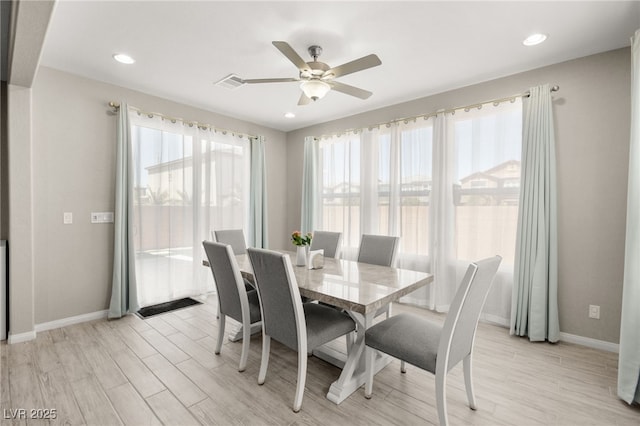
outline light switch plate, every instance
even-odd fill
[[[72,212],[64,212],[63,215],[63,224],[72,224],[73,222],[73,216]]]
[[[92,212],[91,215],[91,223],[113,223],[114,221],[114,213],[112,212]]]

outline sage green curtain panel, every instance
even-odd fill
[[[319,175],[317,171],[318,152],[319,148],[318,144],[314,137],[306,137],[304,144],[303,172],[302,183],[301,231],[304,234],[308,232],[313,232],[316,228],[316,220],[317,212],[321,205],[318,200],[319,192],[317,179]]]
[[[135,268],[135,258],[133,221],[129,219],[133,217],[133,171],[130,127],[127,104],[121,101],[117,119],[116,160],[116,175],[114,229],[114,255],[112,285],[112,292],[108,316],[110,318],[119,318],[129,313],[139,310]]]
[[[251,161],[250,192],[250,208],[249,239],[250,246],[260,248],[268,248],[267,215],[267,192],[266,169],[265,146],[265,141],[263,136],[259,136],[251,139]]]
[[[559,328],[557,294],[557,214],[555,145],[552,102],[549,84],[530,88],[530,97],[523,100],[523,135],[520,204],[518,223],[510,332],[520,336],[528,336],[531,341],[544,341],[557,342],[559,338]]]
[[[618,369],[618,395],[621,399],[630,404],[634,402],[640,403],[640,332],[640,270],[640,121],[640,29],[632,39],[632,47],[631,120],[628,189],[624,276],[621,320],[619,362]]]

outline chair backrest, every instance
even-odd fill
[[[338,258],[340,253],[340,248],[342,237],[342,232],[318,231],[314,231],[311,243],[310,250],[315,250],[324,249],[324,257]]]
[[[297,351],[300,336],[306,335],[306,326],[303,308],[297,283],[289,255],[263,249],[249,248],[248,253],[252,267],[261,307],[264,333],[288,347]]]
[[[388,236],[363,234],[361,239],[358,257],[357,261],[359,262],[384,266],[393,266],[399,243],[399,237],[393,236]]]
[[[478,321],[487,296],[502,259],[500,256],[495,256],[470,264],[453,300],[444,323],[438,353],[438,362],[444,361],[447,371],[453,367],[471,353],[473,347]]]
[[[243,322],[242,311],[242,305],[245,304],[246,312],[249,312],[248,300],[243,280],[233,252],[230,245],[209,241],[203,241],[203,244],[217,289],[220,313],[228,316],[240,322]]]
[[[216,230],[212,231],[213,237],[216,242],[232,245],[231,246],[235,255],[246,254],[247,249],[244,234],[242,229],[231,229],[229,230]]]

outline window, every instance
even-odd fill
[[[320,207],[309,214],[317,229],[343,232],[343,257],[355,259],[362,233],[401,236],[398,258],[398,266],[435,273],[436,283],[409,301],[446,311],[468,263],[498,254],[503,257],[500,272],[494,283],[494,300],[488,299],[487,305],[492,310],[493,320],[507,323],[510,309],[510,290],[512,285],[520,190],[520,167],[522,120],[521,101],[517,100],[496,105],[488,104],[473,110],[442,114],[427,120],[420,119],[313,141],[319,152],[316,170],[320,171]]]
[[[455,169],[454,201],[455,207],[455,239],[454,246],[457,259],[468,262],[499,254],[503,257],[502,265],[514,265],[518,212],[522,122],[520,104],[506,103],[498,107],[486,106],[482,109],[452,116],[448,119],[454,145],[455,161],[453,165]]]
[[[321,197],[322,201],[321,216],[322,229],[326,230],[343,232],[343,243],[348,246],[355,246],[359,245],[360,229],[360,138],[354,135],[333,138],[321,141],[320,160],[319,170],[322,170],[322,182]]]
[[[428,121],[419,125],[404,125],[393,128],[377,129],[359,134],[349,134],[320,141],[320,167],[322,171],[321,224],[322,229],[342,232],[346,252],[357,252],[361,233],[370,233],[402,236],[400,252],[426,255],[428,251],[429,195],[431,187],[431,174],[432,128]]]

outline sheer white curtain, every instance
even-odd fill
[[[347,134],[341,136],[320,140],[319,164],[316,170],[322,171],[321,198],[321,205],[315,217],[315,228],[327,231],[337,231],[343,233],[343,242],[342,256],[354,260],[357,256],[357,249],[361,235],[360,216],[360,135],[354,134]]]
[[[446,114],[445,135],[443,139],[448,147],[445,176],[452,181],[452,199],[445,204],[440,227],[452,230],[453,240],[449,249],[441,253],[440,268],[448,268],[446,278],[449,286],[459,283],[470,261],[471,262],[499,254],[503,259],[483,310],[484,319],[505,325],[509,324],[510,316],[520,188],[520,177],[522,138],[522,105],[520,97],[512,101],[498,104],[486,104],[481,108],[457,111],[454,115]],[[451,291],[436,296],[435,305],[438,310],[448,310],[448,305],[454,294],[453,288],[449,287]]]
[[[521,102],[517,100],[496,105],[485,105],[480,109],[443,114],[427,119],[419,119],[324,139],[319,142],[318,171],[322,176],[321,205],[314,220],[320,229],[343,232],[343,257],[355,259],[361,234],[369,233],[401,236],[397,263],[401,267],[434,273],[437,282],[406,297],[402,301],[443,311],[447,310],[459,282],[469,262],[497,254],[505,258],[485,308],[485,318],[503,324],[509,323],[518,206],[521,139]]]
[[[249,195],[249,143],[248,139],[175,120],[168,120],[161,117],[134,113],[131,120],[132,130],[134,174],[134,223],[138,296],[142,307],[183,297],[197,295],[214,290],[212,279],[200,262],[203,257],[201,241],[209,238],[211,229],[228,228],[247,228]]]

